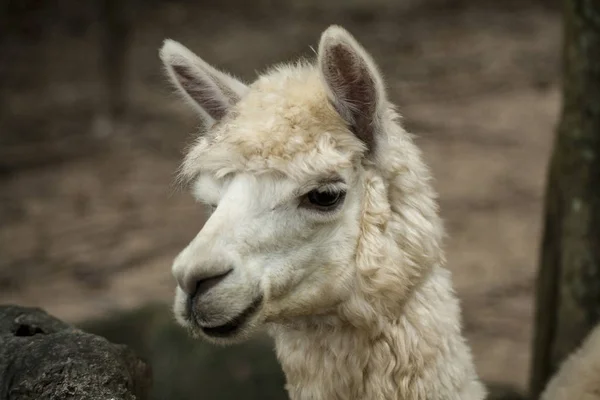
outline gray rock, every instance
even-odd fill
[[[7,305],[0,305],[0,400],[57,400],[62,399],[93,400],[148,400],[151,383],[151,371],[149,366],[141,360],[127,346],[114,344],[101,337],[77,329],[49,315],[41,309]]]

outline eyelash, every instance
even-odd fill
[[[333,183],[329,183],[309,191],[299,197],[299,207],[322,213],[326,213],[334,211],[338,209],[344,201],[346,196],[346,189],[340,186],[338,182]],[[204,203],[210,209],[210,213],[213,213],[218,206],[217,204]],[[319,200],[319,196],[332,195],[332,198],[329,199],[321,197]]]
[[[299,207],[308,209],[324,213],[332,212],[338,209],[345,199],[346,193],[345,189],[330,185],[326,185],[312,190],[300,197],[300,202]]]

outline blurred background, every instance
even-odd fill
[[[199,122],[166,82],[157,52],[164,38],[177,39],[212,64],[251,82],[268,65],[312,56],[322,30],[333,23],[344,25],[372,53],[387,80],[392,100],[398,104],[408,130],[414,133],[433,172],[448,233],[447,256],[464,312],[464,325],[480,374],[485,382],[522,392],[526,389],[531,355],[534,284],[538,258],[546,170],[560,105],[561,12],[552,0],[225,0],[217,1],[165,0],[0,0],[0,302],[37,306],[60,318],[134,347],[152,362],[155,373],[155,399],[285,398],[283,379],[269,341],[262,337],[245,345],[222,349],[191,341],[173,322],[169,310],[175,285],[170,270],[172,259],[203,226],[203,210],[173,184],[174,174]]]

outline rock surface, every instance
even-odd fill
[[[127,346],[114,344],[101,337],[84,332],[49,315],[41,309],[7,305],[0,305],[0,400],[56,400],[60,399],[95,400],[143,400],[148,399],[151,383],[151,371],[149,366],[135,355]]]

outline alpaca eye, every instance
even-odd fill
[[[326,190],[320,189],[315,189],[306,194],[302,202],[302,205],[308,208],[312,208],[317,209],[323,211],[329,211],[333,209],[344,199],[345,195],[345,191]]]

